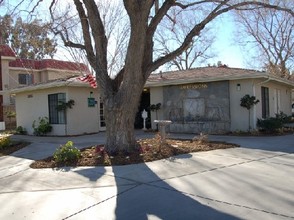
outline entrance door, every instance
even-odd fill
[[[104,112],[105,113],[104,109],[104,105],[100,96],[99,113],[100,124],[99,129],[101,131],[105,131],[106,129],[105,116]]]

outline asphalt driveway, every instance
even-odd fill
[[[30,163],[36,159],[40,159],[51,154],[59,144],[63,144],[68,140],[72,140],[79,148],[104,142],[104,133],[99,134],[68,138],[64,137],[60,138],[19,136],[13,136],[14,139],[30,140],[32,144],[10,156],[0,157],[0,219],[8,220],[31,219],[118,219],[294,219],[294,135],[271,137],[250,137],[210,136],[209,140],[220,140],[240,144],[240,148],[229,149],[189,154],[167,159],[143,164],[122,166],[104,167],[86,167],[54,169],[42,169],[38,170],[29,168]],[[171,134],[175,137],[191,138],[191,135],[183,135]],[[138,138],[153,134],[137,132]]]

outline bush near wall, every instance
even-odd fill
[[[264,119],[257,119],[257,127],[262,131],[270,133],[271,132],[277,132],[282,129],[283,125],[283,124],[288,123],[291,121],[291,116],[288,116],[282,112],[281,112],[278,114],[275,115],[277,116]]]

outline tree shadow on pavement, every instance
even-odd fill
[[[223,219],[228,220],[239,219],[238,217],[219,211],[206,205],[200,203],[194,195],[183,193],[174,188],[161,179],[144,163],[141,164],[128,166],[113,166],[112,169],[117,189],[116,195],[112,199],[116,198],[115,219],[119,220],[158,219],[166,219],[170,220],[177,219],[216,219],[220,220]],[[102,169],[95,167],[89,169],[77,171],[77,173],[86,177],[91,181],[96,181],[104,175],[101,173]],[[97,217],[99,216],[99,209],[100,201],[98,201],[96,208],[98,208]],[[127,182],[129,184],[122,184]]]

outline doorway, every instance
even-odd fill
[[[147,129],[151,128],[151,116],[149,106],[150,108],[150,90],[147,88],[145,88],[142,93],[141,98],[140,104],[138,110],[138,111],[136,114],[135,123],[134,125],[135,129],[142,129],[143,127],[143,122],[142,113],[144,110],[147,111],[146,126]]]

